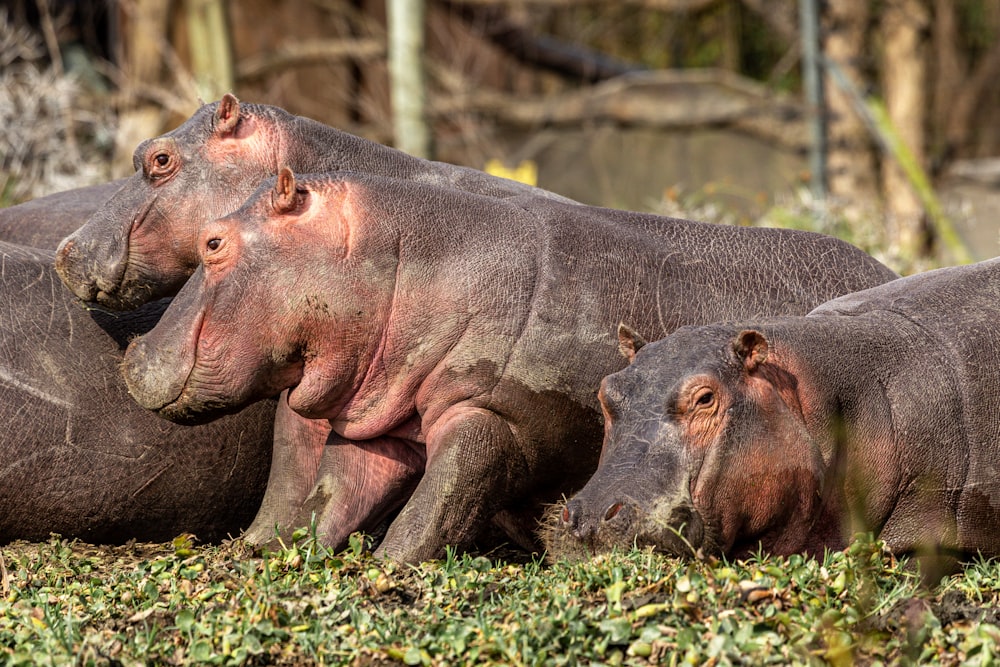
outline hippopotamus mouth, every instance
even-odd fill
[[[689,499],[663,499],[652,506],[624,497],[609,508],[596,530],[581,531],[573,529],[564,503],[551,507],[543,524],[542,536],[550,557],[585,558],[617,548],[632,546],[646,548],[675,557],[698,558],[720,552],[717,528],[705,521]]]
[[[102,305],[118,308],[126,308],[136,305],[132,303],[132,296],[129,285],[126,280],[126,273],[130,265],[130,241],[132,233],[144,223],[157,200],[157,196],[153,195],[136,213],[127,232],[121,241],[121,254],[116,262],[109,262],[107,273],[98,276],[94,283],[95,292],[92,300]]]
[[[196,417],[190,414],[189,406],[184,404],[185,390],[198,363],[198,344],[204,324],[204,313],[199,312],[187,331],[182,330],[182,344],[163,346],[162,341],[151,338],[152,332],[134,339],[127,348],[122,368],[129,392],[140,405],[171,420],[195,423]]]
[[[687,557],[699,557],[717,551],[716,531],[704,521],[701,515],[694,506],[688,503],[684,503],[668,508],[654,507],[648,512],[633,519],[636,528],[635,545],[641,547],[650,547],[659,552],[674,556]]]

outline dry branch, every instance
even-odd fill
[[[467,23],[509,54],[520,61],[592,83],[628,73],[644,70],[642,66],[622,61],[585,47],[548,36],[535,34],[531,29],[510,18],[505,10],[499,7],[481,7],[465,6],[465,0],[449,1],[444,3]]]
[[[596,85],[542,98],[527,99],[493,91],[476,90],[472,87],[446,86],[455,92],[432,103],[431,114],[437,117],[447,117],[457,113],[477,113],[513,126],[532,128],[557,125],[575,125],[604,122],[627,126],[642,126],[668,130],[690,129],[700,127],[732,127],[796,150],[804,149],[807,144],[802,111],[798,102],[725,70],[704,69],[653,71],[624,75]],[[437,79],[452,79],[457,75],[451,71],[444,78],[438,70]]]
[[[284,44],[274,51],[243,59],[237,66],[237,78],[243,80],[259,78],[277,70],[292,66],[297,66],[349,59],[359,61],[386,57],[386,48],[384,42],[373,39],[332,39],[330,40],[309,40]]]

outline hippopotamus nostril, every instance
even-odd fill
[[[604,517],[604,521],[610,521],[616,517],[619,513],[623,506],[621,502],[615,502],[609,506],[605,512]]]
[[[595,532],[596,528],[593,521],[588,521],[587,516],[582,503],[578,500],[573,499],[567,502],[561,515],[563,527],[577,538],[585,540],[590,538]]]

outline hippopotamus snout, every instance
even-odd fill
[[[705,526],[688,493],[682,491],[674,495],[664,494],[640,500],[623,493],[590,493],[594,489],[600,489],[600,481],[590,489],[585,488],[563,505],[555,521],[551,521],[545,540],[552,555],[573,557],[579,555],[587,556],[627,544],[642,547],[651,546],[659,551],[675,555],[692,556],[707,543]]]
[[[633,503],[626,500],[612,500],[606,503],[606,507],[601,511],[594,506],[587,506],[581,498],[575,497],[568,501],[562,511],[561,520],[563,528],[578,540],[591,541],[597,533],[609,526],[613,529],[618,526],[627,526],[634,520],[636,507]]]
[[[70,236],[63,240],[57,248],[55,260],[55,268],[59,276],[77,297],[85,301],[95,301],[98,290],[96,283],[82,275],[77,269],[83,261],[83,256],[74,237]]]
[[[94,248],[71,235],[62,241],[56,250],[55,269],[59,276],[77,297],[86,302],[98,302],[110,306],[116,306],[118,299],[115,295],[120,290],[125,266],[122,262],[108,259],[103,262],[93,262],[87,259],[95,252]]]

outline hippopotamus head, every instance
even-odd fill
[[[282,129],[293,116],[276,107],[241,104],[230,94],[218,102],[202,106],[191,118],[171,132],[142,142],[133,153],[135,174],[80,228],[60,243],[55,267],[63,281],[79,298],[117,309],[130,309],[159,297],[175,294],[198,265],[199,257],[196,241],[203,225],[235,210],[258,186],[264,178],[275,175],[281,165]]]
[[[320,176],[297,183],[290,170],[283,169],[277,178],[268,179],[238,211],[204,227],[199,236],[200,266],[172,302],[157,328],[131,342],[122,365],[128,389],[138,403],[174,421],[195,422],[208,420],[290,387],[288,405],[308,417],[320,415],[339,399],[338,390],[347,388],[380,339],[377,320],[384,315],[391,293],[396,259],[367,258],[363,265],[349,252],[357,240],[352,238],[352,191],[348,182]],[[328,349],[321,331],[333,322],[337,325],[336,349]],[[293,242],[284,237],[295,227]],[[323,268],[303,272],[305,266]],[[343,288],[332,293],[330,284]]]
[[[797,550],[807,538],[821,500],[824,477],[820,443],[813,440],[806,428],[795,375],[785,365],[772,363],[772,345],[762,331],[712,325],[682,328],[662,340],[646,345],[627,328],[619,328],[621,347],[631,364],[602,380],[599,396],[605,419],[605,437],[599,467],[586,486],[561,507],[556,505],[544,537],[551,557],[589,555],[615,547],[648,546],[676,555],[735,553],[755,549],[759,543],[779,551]]]

